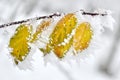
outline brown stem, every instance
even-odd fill
[[[24,20],[12,22],[5,24],[0,25],[0,28],[4,28],[5,27],[14,25],[19,24],[25,23],[33,20],[38,20],[48,18],[52,18],[57,16],[61,16],[61,14],[55,13],[54,14],[47,16],[37,17]],[[82,15],[86,15],[95,16],[99,15],[102,16],[106,16],[108,14],[106,13],[93,13],[82,11]]]

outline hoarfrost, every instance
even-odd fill
[[[96,54],[96,50],[99,49],[100,49],[101,45],[100,39],[101,37],[100,35],[104,29],[104,27],[106,27],[112,30],[114,29],[113,26],[114,22],[115,22],[111,15],[111,12],[110,11],[102,10],[104,11],[97,10],[99,11],[94,11],[99,13],[103,12],[101,13],[107,13],[107,15],[105,16],[99,16],[101,15],[94,16],[86,15],[82,15],[82,12],[81,11],[75,12],[75,14],[78,20],[78,22],[76,28],[80,23],[85,22],[87,22],[91,24],[91,28],[93,32],[92,40],[91,41],[88,48],[82,51],[77,53],[71,45],[71,47],[64,57],[65,58],[61,59],[57,58],[57,57],[53,52],[52,50],[49,54],[48,54],[45,56],[43,56],[44,62],[45,64],[50,63],[56,64],[60,62],[61,63],[67,62],[68,64],[70,63],[71,65],[71,61],[74,61],[78,63],[81,61],[86,59],[86,57],[93,55],[94,55],[95,52]],[[43,33],[39,36],[39,40],[34,43],[30,44],[31,50],[29,54],[27,56],[24,61],[20,62],[19,62],[18,66],[19,68],[24,70],[28,69],[32,69],[32,63],[33,59],[32,58],[33,54],[35,54],[36,48],[44,48],[49,41],[49,37],[53,30],[54,30],[56,23],[65,15],[63,15],[59,17],[54,17],[52,22],[48,28],[42,32]],[[5,41],[4,41],[7,46],[9,42],[9,40],[11,37],[15,32],[15,29],[18,27],[9,27],[11,28],[1,29],[0,31],[0,35],[2,35],[3,37],[2,38],[6,37]],[[40,22],[41,21],[38,21],[34,20],[29,22],[26,24],[30,24],[33,26],[33,30],[32,34],[33,33],[35,32],[37,27]],[[68,39],[65,39],[63,43],[60,43],[63,45],[69,41],[71,39],[72,35],[74,35],[75,30],[74,29],[70,35],[68,35]],[[0,39],[0,44],[2,44],[3,40],[4,39]],[[9,35],[4,36],[3,35],[3,33],[7,33]],[[1,45],[0,48],[2,49]]]

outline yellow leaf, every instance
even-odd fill
[[[64,55],[69,48],[68,45],[70,46],[70,44],[66,44],[65,46],[57,46],[60,45],[63,41],[64,43],[64,39],[67,39],[69,35],[70,35],[72,31],[75,27],[77,23],[77,19],[73,13],[68,13],[70,14],[65,15],[57,24],[55,27],[55,28],[50,36],[49,42],[46,47],[46,49],[41,49],[41,52],[42,50],[44,54],[45,54],[49,53],[53,48],[54,53],[60,58],[60,57],[64,56]],[[59,47],[59,51],[58,49]]]
[[[81,51],[85,49],[89,46],[89,44],[92,38],[93,33],[91,29],[91,26],[88,22],[84,22],[80,24],[77,28],[74,36],[73,37],[73,46],[76,51]]]
[[[51,23],[51,19],[46,19],[48,20],[43,20],[39,26],[37,28],[35,33],[34,33],[30,42],[32,43],[37,40],[39,35],[41,34],[43,30],[47,28],[50,24]]]
[[[15,33],[13,37],[11,38],[9,43],[9,47],[12,48],[11,54],[14,58],[15,63],[18,64],[19,61],[23,61],[26,57],[28,54],[30,50],[30,48],[28,44],[31,33],[32,26],[28,26],[28,25],[23,24],[21,25],[17,28]]]

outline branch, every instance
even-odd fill
[[[2,28],[10,26],[24,23],[34,20],[39,20],[47,18],[51,18],[61,16],[63,14],[58,13],[54,13],[54,14],[47,16],[37,17],[24,20],[12,22],[5,24],[0,25],[0,28]],[[82,11],[82,15],[86,15],[95,16],[99,15],[102,16],[106,16],[108,14],[106,13],[96,13],[86,12],[82,10],[80,11]]]
[[[55,13],[54,14],[47,16],[37,17],[24,20],[12,22],[5,24],[0,25],[0,29],[1,28],[14,25],[19,24],[25,23],[33,20],[39,20],[47,18],[51,18],[57,16],[61,16],[61,14]]]
[[[104,16],[109,15],[106,13],[94,13],[86,12],[82,11],[82,15],[86,15],[97,16],[97,15]]]

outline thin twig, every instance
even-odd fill
[[[98,16],[96,15],[105,16],[108,14],[106,13],[96,13],[84,12],[83,10],[82,14],[85,15]]]
[[[47,16],[37,17],[24,20],[12,22],[10,23],[0,25],[0,29],[1,28],[13,25],[25,23],[33,20],[38,20],[47,18],[51,18],[57,16],[61,16],[61,14],[55,13],[54,14]]]
[[[24,20],[12,22],[5,24],[0,25],[0,28],[4,28],[5,27],[14,25],[19,24],[25,23],[33,20],[39,20],[47,18],[52,18],[57,16],[61,16],[63,14],[55,13],[54,14],[47,16],[37,17]],[[102,16],[106,16],[108,14],[106,13],[93,13],[82,11],[82,15],[86,15],[95,16],[99,15]]]

